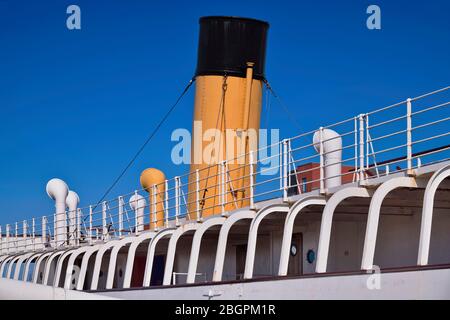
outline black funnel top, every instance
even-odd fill
[[[246,77],[247,62],[254,62],[254,79],[263,79],[264,77],[267,35],[269,24],[263,21],[246,18],[215,16],[199,18],[200,30],[196,76],[203,75],[224,75]]]

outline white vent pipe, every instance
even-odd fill
[[[69,227],[69,242],[72,246],[76,244],[76,232],[78,227],[77,222],[77,210],[80,199],[77,193],[73,191],[69,191],[69,192],[66,198],[66,205],[68,209]]]
[[[342,139],[340,135],[333,130],[329,129],[322,129],[314,133],[313,140],[314,148],[318,153],[323,154],[324,160],[323,162],[324,166],[324,180],[325,188],[330,189],[328,188],[336,187],[342,184],[342,162]],[[321,143],[323,147],[322,153],[320,149]],[[322,143],[321,142],[322,137]]]
[[[136,234],[137,233],[144,230],[144,220],[145,208],[147,204],[147,203],[144,197],[136,193],[131,198],[130,197],[129,204],[132,210],[134,210],[135,214]]]
[[[69,189],[67,185],[64,181],[60,179],[55,178],[50,180],[47,184],[46,189],[48,196],[55,201],[55,214],[54,233],[55,245],[59,246],[65,243],[67,237],[66,236],[66,199],[69,193]]]

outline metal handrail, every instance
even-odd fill
[[[322,193],[327,193],[327,180],[336,177],[344,179],[343,183],[366,180],[403,171],[411,174],[415,168],[449,159],[450,145],[448,138],[450,131],[444,125],[450,118],[449,86],[438,90],[363,114],[286,139],[207,167],[172,178],[152,187],[151,193],[145,197],[146,203],[132,210],[126,200],[129,196],[142,193],[144,189],[137,190],[103,202],[100,206],[88,206],[77,209],[75,222],[66,218],[60,219],[54,214],[0,226],[0,255],[32,250],[55,249],[123,237],[138,234],[148,228],[163,228],[180,224],[182,219],[193,219],[201,221],[203,211],[210,210],[217,214],[226,214],[227,206],[238,207],[237,201],[248,204],[251,208],[255,208],[255,202],[279,197],[286,202],[291,194],[317,189]],[[323,150],[323,144],[338,138],[342,139],[342,159],[336,163],[347,169],[334,176],[325,176],[325,170],[331,165],[323,161],[329,152]],[[330,128],[339,133],[338,137],[324,139],[321,133],[318,145],[311,142],[313,135]],[[240,181],[246,182],[240,188],[250,191],[236,200],[235,195],[235,186]],[[432,97],[441,100],[422,107],[416,103]],[[216,194],[203,195],[205,187],[200,186],[206,183],[208,189],[219,190]],[[65,239],[61,244],[56,241],[55,234],[60,233],[62,227]],[[215,170],[207,177],[200,178],[200,173],[211,168]],[[426,114],[426,122],[415,123],[417,117]],[[243,158],[248,160],[241,164],[235,162]],[[237,172],[244,172],[239,177],[231,176]],[[215,203],[202,206],[208,200]],[[391,171],[390,166],[396,164],[396,169]],[[319,172],[317,178],[312,177],[315,172]],[[307,182],[301,180],[308,176]],[[424,150],[417,149],[425,145]],[[61,221],[63,226],[57,227]],[[163,218],[157,218],[161,213]]]

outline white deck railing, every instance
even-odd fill
[[[358,181],[362,183],[372,178],[404,171],[414,175],[414,168],[450,159],[450,132],[448,124],[450,117],[450,86],[364,114],[360,114],[346,120],[289,138],[244,156],[250,159],[249,164],[229,169],[226,160],[216,165],[217,173],[208,177],[216,179],[217,183],[213,185],[208,184],[209,188],[219,187],[220,194],[213,196],[203,196],[199,187],[201,183],[199,171],[166,180],[164,185],[154,185],[150,193],[157,194],[165,187],[162,203],[156,202],[157,197],[152,197],[153,201],[135,211],[130,209],[128,201],[131,196],[145,192],[145,190],[138,190],[101,203],[100,205],[80,208],[74,213],[67,212],[67,217],[72,217],[64,220],[66,240],[57,245],[55,240],[56,226],[55,214],[0,226],[0,255],[47,248],[67,247],[138,234],[157,225],[157,208],[162,206],[164,215],[163,227],[181,224],[181,219],[192,220],[202,220],[202,211],[214,208],[220,208],[220,214],[227,215],[226,208],[233,206],[238,207],[230,195],[233,190],[233,181],[230,174],[233,170],[241,170],[243,166],[247,166],[247,175],[238,179],[248,178],[248,193],[244,199],[253,208],[257,202],[273,198],[280,198],[287,202],[290,195],[317,190],[321,193],[326,193],[326,180],[334,177],[325,177],[326,164],[324,158],[323,143],[329,141],[322,139],[319,143],[319,153],[314,149],[313,136],[318,130],[331,129],[339,133],[342,143],[342,170],[339,175],[343,184]],[[215,197],[214,205],[207,208],[201,206],[210,197]],[[278,164],[269,168],[266,164],[271,161]],[[135,213],[142,210],[140,217]],[[195,186],[189,189],[190,183]]]

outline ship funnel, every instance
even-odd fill
[[[189,212],[198,212],[203,217],[219,213],[220,193],[219,166],[226,159],[230,184],[225,187],[226,211],[249,205],[249,151],[257,150],[260,122],[261,105],[265,64],[267,33],[269,26],[266,22],[253,19],[232,17],[212,16],[201,18],[196,75],[196,86],[190,172],[189,183]],[[196,194],[200,194],[200,209],[197,206]]]
[[[321,131],[322,131],[323,150],[324,160],[325,187],[327,189],[341,185],[342,165],[342,137],[338,133],[333,130],[329,129],[323,129],[316,131],[313,137],[313,142],[315,150],[320,154],[320,145]]]
[[[67,184],[62,180],[57,178],[53,178],[48,182],[46,187],[46,191],[49,197],[55,201],[54,229],[54,237],[56,242],[56,246],[63,244],[66,240],[66,201],[69,191]]]
[[[135,214],[135,218],[136,232],[139,232],[144,230],[144,220],[145,208],[147,204],[147,203],[144,197],[136,193],[136,194],[132,196],[129,200],[129,204],[132,210],[134,210]]]
[[[77,193],[73,191],[69,191],[67,196],[66,199],[66,205],[68,209],[69,227],[69,240],[71,244],[75,244],[75,234],[77,230],[77,209],[80,201],[79,197]]]
[[[150,220],[151,229],[156,229],[164,225],[164,210],[165,188],[165,182],[166,178],[163,172],[157,169],[153,168],[148,168],[141,173],[140,180],[141,185],[149,194]]]

